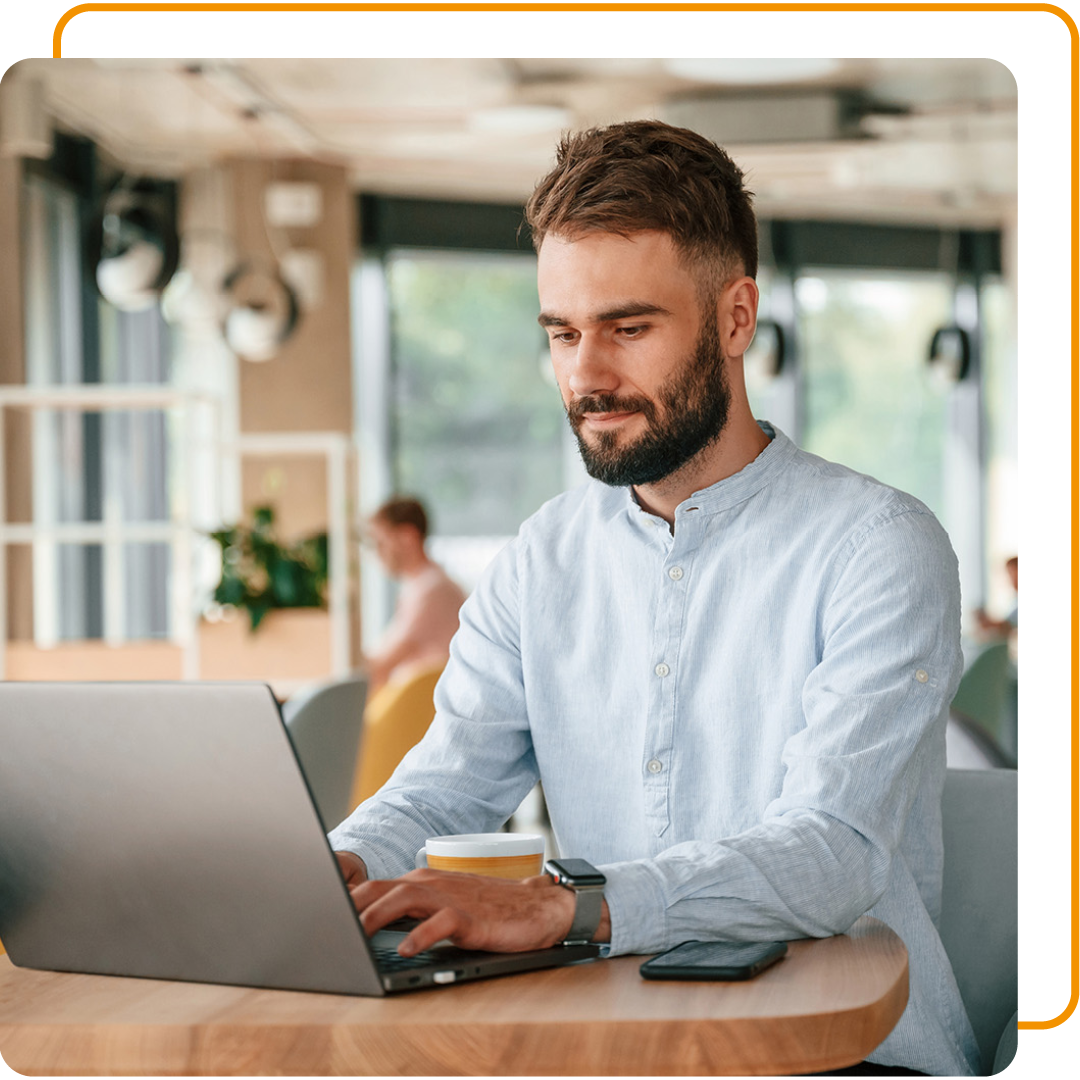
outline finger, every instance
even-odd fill
[[[349,891],[355,907],[359,912],[363,912],[367,907],[398,886],[398,881],[391,879],[370,881],[351,886]]]
[[[466,917],[460,912],[448,907],[444,907],[413,929],[399,946],[398,951],[403,957],[411,957],[445,939],[450,939],[459,945],[461,934],[466,924]]]
[[[403,917],[426,919],[444,906],[445,901],[430,890],[419,886],[393,882],[391,888],[382,895],[371,899],[361,911],[361,920],[365,933],[370,936],[391,922]]]

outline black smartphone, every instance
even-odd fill
[[[781,959],[787,953],[787,945],[783,942],[753,943],[687,941],[645,962],[640,967],[640,974],[646,979],[661,980],[702,980],[733,981],[750,979]]]

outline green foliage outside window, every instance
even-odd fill
[[[393,437],[397,489],[420,495],[432,510],[437,532],[448,536],[513,534],[524,519],[563,488],[563,406],[553,381],[546,378],[546,339],[537,324],[536,260],[528,255],[443,255],[410,253],[396,255],[388,262],[393,335]]]
[[[800,357],[804,378],[804,448],[814,453],[856,469],[918,497],[940,516],[944,510],[944,442],[947,430],[948,389],[932,382],[926,358],[934,330],[951,321],[952,284],[942,275],[885,275],[809,272],[797,282]]]

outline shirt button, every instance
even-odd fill
[[[656,665],[654,669],[656,675],[663,678],[670,674],[670,669],[668,665],[662,662]]]
[[[926,671],[922,669],[918,669],[915,674],[916,679],[921,683],[926,683],[928,680],[928,675]]]
[[[655,774],[662,772],[663,767],[662,763],[657,759],[652,759],[647,764],[647,768],[650,773]]]
[[[668,575],[673,581],[679,581],[684,575],[683,568],[676,566],[669,568]]]

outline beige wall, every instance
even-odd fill
[[[295,333],[271,362],[240,364],[240,427],[243,432],[288,431],[353,431],[350,368],[349,273],[355,247],[355,231],[352,203],[343,168],[305,161],[291,162],[242,161],[231,164],[236,237],[240,255],[273,257],[262,216],[264,188],[271,181],[317,181],[322,191],[322,219],[315,227],[279,230],[289,247],[315,249],[323,256],[323,297],[317,309],[305,311]]]
[[[21,162],[15,158],[0,157],[0,384],[20,384],[25,381],[20,206],[22,189]],[[4,444],[6,505],[4,509],[7,521],[28,521],[31,516],[31,493],[28,415],[24,412],[4,409]],[[24,639],[32,636],[31,558],[28,546],[8,547],[7,595],[8,599],[9,638]]]
[[[232,162],[228,168],[233,201],[232,214],[239,258],[252,257],[273,261],[273,252],[263,219],[264,190],[271,181],[317,182],[322,192],[322,219],[313,227],[274,230],[277,245],[318,251],[322,259],[322,298],[315,308],[304,309],[296,331],[273,360],[257,363],[239,360],[239,426],[242,433],[329,431],[352,434],[351,346],[349,308],[349,276],[355,249],[353,202],[343,168],[307,161],[244,161]],[[309,458],[251,458],[243,464],[242,501],[246,515],[255,505],[274,504],[280,529],[284,536],[300,536],[327,527],[326,470],[321,460]]]
[[[252,257],[272,260],[274,253],[263,217],[265,187],[272,181],[316,182],[321,189],[322,219],[310,228],[274,229],[274,246],[318,251],[322,261],[322,290],[318,305],[304,309],[296,331],[272,360],[258,363],[238,360],[239,430],[243,433],[336,431],[351,436],[353,429],[350,309],[350,274],[356,251],[355,197],[349,190],[344,168],[315,162],[246,160],[231,162],[227,169],[232,199],[230,214],[239,258]],[[241,477],[242,509],[248,520],[255,506],[273,505],[279,534],[287,540],[325,530],[328,524],[326,466],[320,457],[252,457],[244,461]],[[353,618],[353,662],[359,662],[358,586],[350,553]],[[354,488],[351,476],[348,489],[351,498]]]

